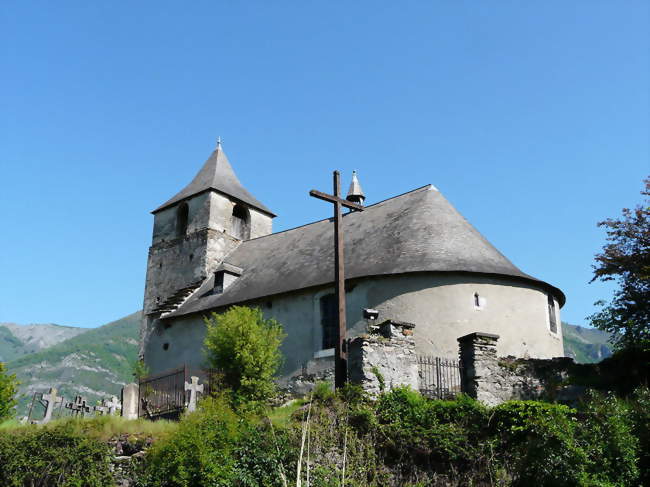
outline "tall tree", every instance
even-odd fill
[[[622,218],[602,220],[598,225],[605,228],[607,233],[607,244],[603,247],[603,251],[595,256],[594,275],[592,281],[616,281],[619,286],[610,302],[598,301],[602,309],[589,317],[593,326],[613,334],[616,349],[633,348],[650,349],[650,177],[644,181],[645,189],[640,193],[645,197],[643,203],[633,209],[623,208]]]

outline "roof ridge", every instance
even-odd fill
[[[432,189],[438,192],[438,190],[433,184],[428,184],[385,199],[377,202],[370,205],[364,206],[364,210],[407,195],[418,192]],[[253,241],[266,238],[299,229],[325,221],[331,220],[334,217],[328,217],[315,221],[269,234],[253,238],[242,242],[242,244]],[[350,214],[351,213],[344,213],[343,217]]]

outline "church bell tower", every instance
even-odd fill
[[[225,257],[243,241],[272,233],[272,219],[276,216],[244,188],[235,174],[219,141],[217,147],[191,182],[175,196],[153,211],[154,220],[152,244],[149,248],[144,303],[144,318],[142,338],[144,342],[154,323],[159,317],[179,306],[223,261]]]

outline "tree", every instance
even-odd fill
[[[263,402],[269,399],[275,391],[274,379],[282,361],[282,356],[279,348],[285,336],[281,326],[275,319],[264,319],[261,309],[238,306],[234,306],[222,314],[212,313],[210,318],[206,318],[207,332],[204,344],[204,348],[209,365],[223,374],[224,385],[232,390],[235,400],[249,402]]]
[[[650,177],[644,181],[645,189],[640,193],[646,197],[644,202],[633,209],[624,208],[620,219],[609,219],[599,222],[598,226],[606,228],[608,243],[603,247],[603,251],[595,256],[595,260],[593,281],[616,281],[619,285],[610,303],[600,301],[595,304],[604,308],[589,317],[592,325],[613,335],[614,344],[617,349],[629,349],[633,348],[650,349]]]
[[[15,399],[19,384],[14,373],[10,375],[6,373],[4,363],[0,362],[0,422],[13,417],[14,413],[14,408],[17,403]]]

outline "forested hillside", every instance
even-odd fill
[[[78,394],[83,395],[92,403],[113,394],[119,395],[122,386],[132,380],[132,366],[137,357],[139,328],[141,312],[137,312],[118,320],[95,329],[81,329],[82,333],[38,352],[25,355],[9,362],[7,366],[10,373],[15,373],[20,383],[18,415],[25,415],[33,393],[46,391],[50,387],[56,387],[70,401]]]

